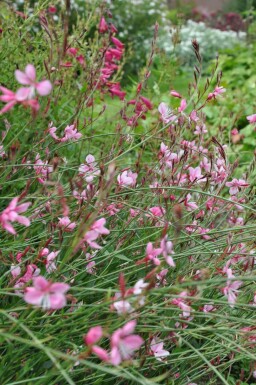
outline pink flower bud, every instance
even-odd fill
[[[102,329],[100,326],[95,326],[97,327],[92,327],[88,332],[83,338],[86,345],[90,345],[94,344],[99,341],[103,334]]]

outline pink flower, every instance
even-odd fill
[[[89,254],[91,253],[86,253],[86,259],[89,263],[86,265],[86,269],[87,273],[92,274],[96,273],[95,272],[95,268],[96,264],[95,261],[91,260],[93,259],[95,255]]]
[[[179,98],[181,99],[182,97],[177,91],[173,90],[171,90],[170,93],[170,95],[174,97]]]
[[[126,170],[124,171],[118,175],[117,180],[118,184],[122,187],[135,187],[138,174],[136,173],[134,173],[130,170]]]
[[[7,103],[6,106],[1,109],[0,114],[2,114],[6,112],[12,108],[18,101],[15,93],[12,91],[2,86],[0,86],[0,91],[4,94],[0,96],[0,101]]]
[[[256,123],[256,114],[252,114],[254,115],[247,116],[247,120],[248,120],[250,124]]]
[[[64,232],[69,232],[73,231],[76,226],[76,223],[74,222],[70,222],[72,221],[68,218],[70,217],[64,216],[66,217],[59,218],[58,227],[62,228]]]
[[[148,110],[152,110],[153,109],[153,105],[151,101],[147,98],[142,96],[140,96],[140,99],[145,106],[146,106]]]
[[[97,232],[96,233],[99,235],[107,235],[111,232],[106,228],[103,226],[106,224],[106,220],[105,218],[101,218],[101,219],[96,220],[92,226],[91,227],[91,231]]]
[[[242,179],[236,179],[236,178],[231,181],[232,182],[228,182],[227,181],[226,186],[231,188],[229,190],[230,195],[236,195],[239,191],[240,188],[244,188],[249,186],[249,184],[245,181]]]
[[[216,99],[216,97],[226,92],[226,89],[222,87],[216,87],[214,91],[212,92],[214,93],[210,93],[207,98],[207,101],[214,99]]]
[[[48,161],[44,162],[40,159],[40,155],[38,153],[35,160],[35,162],[34,167],[33,167],[36,173],[37,176],[38,174],[38,179],[39,183],[43,184],[48,180],[49,176],[49,174],[53,172],[53,167],[48,164]]]
[[[20,266],[16,266],[12,264],[11,267],[10,272],[13,278],[16,279],[21,273],[21,268]]]
[[[177,118],[172,112],[170,108],[165,104],[167,103],[161,102],[158,108],[159,113],[161,114],[161,117],[164,123],[167,124],[176,120]]]
[[[166,350],[163,349],[163,347],[164,343],[157,338],[153,338],[150,345],[150,348],[152,352],[158,361],[163,361],[163,358],[167,357],[170,353]]]
[[[195,135],[202,135],[208,132],[205,125],[203,123],[202,125],[198,125],[196,126],[196,130],[194,132]]]
[[[222,290],[224,295],[227,297],[230,307],[234,307],[235,301],[236,303],[238,293],[239,291],[238,290],[243,283],[240,281],[231,281],[230,279],[236,278],[233,276],[232,271],[229,267],[226,272],[228,277],[227,283],[225,287]]]
[[[0,96],[0,101],[7,103],[0,111],[0,115],[8,111],[12,108],[13,108],[15,104],[20,103],[21,103],[25,106],[28,106],[32,108],[32,110],[37,111],[39,108],[39,104],[37,100],[33,99],[27,100],[30,95],[30,91],[29,88],[21,88],[15,93],[12,91],[4,87],[0,86],[0,91],[4,94]]]
[[[92,345],[96,343],[101,339],[103,335],[103,331],[101,326],[98,326],[90,328],[86,335],[83,338],[86,345]]]
[[[4,146],[2,145],[0,145],[0,157],[4,157],[6,154],[4,148]]]
[[[84,178],[87,183],[91,183],[95,177],[100,175],[100,171],[98,167],[97,166],[97,162],[95,162],[95,159],[93,155],[89,154],[86,158],[86,164],[81,164],[79,168],[79,175],[80,175]]]
[[[56,265],[54,261],[58,255],[60,251],[55,251],[57,252],[52,252],[47,255],[46,260],[46,269],[48,273],[50,273],[56,270],[57,269]]]
[[[142,280],[141,278],[134,286],[133,290],[133,294],[136,295],[140,295],[145,288],[148,287],[149,284],[144,282],[143,278]]]
[[[66,53],[74,57],[76,57],[77,53],[78,53],[78,49],[73,47],[71,47],[67,49]]]
[[[187,105],[187,103],[185,99],[182,99],[180,104],[180,108],[179,106],[178,110],[180,113],[184,111],[186,109]]]
[[[110,92],[112,97],[115,96],[117,96],[120,100],[124,100],[126,93],[127,92],[121,91],[120,86],[120,84],[118,83],[116,83],[110,86],[112,87],[109,88],[109,92]]]
[[[154,248],[152,243],[150,241],[147,245],[146,250],[146,255],[145,259],[146,261],[150,260],[157,266],[161,264],[161,261],[156,257],[158,256],[162,253],[162,249],[160,248]]]
[[[98,220],[94,222],[94,223],[90,228],[90,229],[85,235],[83,240],[88,243],[90,247],[97,249],[98,249],[102,248],[95,242],[94,241],[101,235],[107,235],[111,232],[106,228],[104,226],[107,220],[104,218],[102,218]]]
[[[192,211],[198,208],[197,204],[195,202],[191,202],[190,200],[192,196],[190,195],[192,194],[188,194],[185,199],[184,204],[187,210],[188,211]]]
[[[197,117],[197,113],[194,109],[190,114],[190,117],[191,121],[196,122],[199,120],[198,115]]]
[[[57,12],[57,8],[54,6],[52,5],[48,7],[48,12],[53,14]]]
[[[108,32],[108,25],[104,17],[102,16],[100,20],[99,27],[98,26],[99,33],[103,33]]]
[[[216,310],[216,306],[215,308],[214,306],[210,304],[207,304],[203,306],[203,312],[206,313],[211,312]]]
[[[166,211],[163,207],[159,206],[155,206],[149,209],[149,210],[152,215],[158,217],[162,217],[164,216]]]
[[[60,140],[59,138],[55,133],[57,130],[57,128],[52,126],[52,122],[49,129],[49,133],[52,137],[53,138],[58,141]]]
[[[160,245],[162,252],[162,254],[166,261],[169,266],[174,267],[176,266],[174,261],[170,254],[174,254],[173,248],[173,244],[172,242],[167,240],[167,236],[165,236],[161,241]]]
[[[191,308],[189,305],[187,305],[185,301],[186,301],[187,293],[188,292],[184,291],[179,294],[179,297],[172,300],[171,303],[179,307],[183,312],[183,314],[182,312],[183,317],[189,317],[192,309]]]
[[[124,48],[124,44],[118,39],[117,38],[112,36],[111,39],[111,40],[117,48],[122,49]]]
[[[44,278],[42,275],[33,279],[33,287],[27,287],[24,296],[24,300],[28,303],[36,306],[41,307],[45,310],[50,309],[54,310],[63,308],[66,304],[66,298],[65,293],[69,290],[70,286],[64,283],[51,283]]]
[[[34,96],[35,90],[37,91],[39,95],[44,96],[48,95],[51,92],[52,88],[51,82],[49,80],[45,80],[40,82],[36,82],[36,72],[35,68],[32,64],[28,64],[25,69],[25,72],[18,70],[15,71],[15,76],[18,82],[23,85],[28,85],[29,87],[30,85],[28,98],[30,99]]]
[[[118,315],[130,313],[134,310],[131,305],[127,300],[121,299],[119,300],[121,301],[115,301],[113,304],[114,309],[116,310]]]
[[[195,168],[191,167],[189,167],[189,179],[192,183],[195,182],[205,182],[206,180],[206,178],[203,178],[203,176],[201,172],[201,167],[199,166]]]
[[[19,289],[23,288],[25,283],[38,276],[39,276],[40,272],[40,269],[34,264],[31,264],[27,265],[25,274],[18,279],[15,283],[14,288],[19,290],[16,290],[17,293],[21,293],[21,289],[20,291]],[[15,267],[14,266],[13,271],[11,268],[11,273],[13,277],[13,278],[17,278],[17,276],[21,274],[21,270],[19,266]]]
[[[27,227],[30,225],[30,220],[24,216],[18,215],[21,213],[25,212],[31,204],[31,202],[26,203],[18,205],[19,196],[12,199],[7,208],[3,210],[3,211],[0,215],[0,223],[1,227],[12,234],[16,235],[16,232],[10,222],[17,222]]]
[[[93,345],[92,348],[92,352],[98,356],[102,361],[109,362],[110,359],[109,356],[108,352],[104,349],[96,345]]]
[[[112,334],[111,339],[111,345],[110,360],[113,365],[119,365],[122,361],[131,359],[135,350],[139,349],[144,342],[142,338],[138,335],[132,334],[136,326],[136,321],[132,320],[125,324],[122,328],[118,329]]]
[[[61,142],[65,142],[69,140],[77,140],[81,138],[82,136],[82,134],[78,132],[74,125],[70,125],[72,126],[67,126],[64,131],[64,136],[61,140]]]

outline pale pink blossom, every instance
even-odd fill
[[[252,114],[254,115],[247,116],[247,120],[248,120],[250,124],[252,124],[256,123],[256,114]]]
[[[122,361],[131,359],[135,351],[139,349],[144,342],[142,338],[138,335],[132,334],[136,326],[136,321],[132,320],[127,323],[121,328],[117,329],[111,336],[111,345],[110,360],[113,365],[119,365]]]
[[[235,195],[239,192],[240,188],[244,188],[249,186],[249,185],[245,180],[241,179],[236,179],[236,178],[231,181],[232,182],[228,182],[227,181],[226,186],[231,188],[229,190],[230,195]]]
[[[152,215],[156,217],[163,217],[165,215],[166,211],[163,207],[159,206],[155,206],[149,209],[149,210]]]
[[[85,256],[86,254],[86,259],[88,262],[87,266],[86,264],[86,269],[87,273],[91,274],[95,274],[95,270],[96,262],[92,260],[94,258],[95,254],[94,252],[94,254],[86,253]]]
[[[239,291],[238,290],[242,284],[242,282],[240,281],[236,281],[232,280],[236,277],[233,274],[231,269],[229,267],[226,271],[228,279],[227,282],[226,286],[222,289],[224,295],[227,297],[230,307],[234,307],[234,305],[236,302]]]
[[[62,229],[62,230],[66,232],[70,232],[74,230],[76,226],[76,223],[71,221],[68,216],[64,216],[66,217],[59,218],[58,227]]]
[[[135,209],[130,209],[130,214],[132,218],[133,218],[137,217],[140,213],[140,211]]]
[[[116,310],[118,315],[120,315],[130,313],[134,310],[131,305],[128,301],[124,299],[120,299],[119,301],[115,301],[113,304],[114,309]]]
[[[33,287],[27,287],[24,296],[24,300],[28,303],[36,306],[41,307],[45,310],[52,309],[50,310],[55,310],[63,308],[66,304],[66,298],[65,293],[69,290],[70,286],[67,284],[58,282],[54,283],[48,282],[43,276],[39,276],[33,279]]]
[[[161,115],[161,117],[164,123],[167,124],[176,120],[177,118],[172,112],[172,110],[165,104],[167,103],[161,102],[158,108],[158,110]]]
[[[20,88],[16,93],[2,86],[0,86],[0,92],[1,90],[2,94],[0,97],[0,101],[1,101],[7,104],[0,110],[0,114],[2,114],[8,111],[13,108],[15,104],[20,103],[24,105],[26,108],[26,106],[31,107],[33,111],[38,111],[39,107],[40,107],[38,102],[36,99],[32,99],[28,100],[29,95],[30,97],[30,92],[28,88]]]
[[[78,192],[77,190],[73,190],[73,195],[81,204],[82,202],[87,200],[87,191],[85,190],[81,191],[83,192]]]
[[[49,129],[48,131],[49,133],[52,137],[54,139],[57,141],[58,141],[60,140],[58,136],[56,134],[57,128],[52,126],[52,124],[51,124]]]
[[[15,76],[17,80],[20,84],[30,86],[29,89],[29,94],[26,98],[31,99],[35,94],[36,90],[38,94],[42,96],[46,96],[47,95],[51,92],[52,88],[51,82],[49,80],[45,80],[38,82],[36,80],[36,72],[35,68],[32,64],[28,64],[25,69],[25,72],[18,70],[15,71]]]
[[[97,162],[95,162],[95,159],[93,155],[89,154],[86,158],[86,164],[81,164],[79,168],[79,175],[80,175],[84,178],[87,183],[91,183],[95,177],[96,177],[100,175],[100,171],[97,165]]]
[[[54,261],[58,255],[60,251],[55,251],[57,252],[52,252],[47,255],[46,258],[46,270],[49,274],[50,273],[56,270],[57,269],[56,265]]]
[[[162,252],[161,252],[166,261],[169,266],[174,267],[176,266],[174,261],[171,255],[169,254],[174,254],[173,248],[173,244],[170,240],[169,242],[167,236],[163,237],[165,238],[162,238],[160,245]]]
[[[211,164],[207,158],[205,156],[202,161],[200,163],[200,167],[204,169],[206,172],[210,172],[211,170]]]
[[[16,197],[12,199],[7,208],[4,209],[0,215],[0,223],[1,227],[10,233],[15,235],[16,233],[15,229],[14,228],[11,224],[11,222],[17,222],[27,227],[30,225],[30,220],[26,217],[18,214],[25,212],[31,204],[31,202],[25,203],[18,205],[19,197]]]
[[[201,168],[202,167],[198,166],[194,168],[193,167],[189,167],[189,179],[192,183],[195,182],[201,183],[206,181],[206,178],[204,178],[201,171]]]
[[[49,178],[49,174],[53,172],[53,167],[47,163],[49,162],[47,161],[44,162],[40,159],[40,155],[38,153],[35,160],[35,163],[33,167],[35,171],[38,178],[39,183],[44,184]]]
[[[21,268],[22,267],[18,266],[12,264],[10,270],[10,272],[13,278],[16,279],[21,273]]]
[[[195,135],[200,135],[200,136],[208,132],[205,125],[203,124],[201,125],[196,125],[196,128],[194,132]]]
[[[13,108],[16,103],[18,103],[16,93],[2,86],[0,86],[0,90],[2,93],[2,95],[0,97],[0,101],[6,103],[5,107],[4,107],[1,109],[0,114],[2,114]]]
[[[163,157],[161,160],[161,164],[163,164],[164,163],[167,167],[172,168],[175,163],[178,163],[179,159],[178,155],[176,153],[172,153],[169,148],[168,146],[167,146],[162,142],[160,146],[160,152]]]
[[[216,307],[212,306],[214,305],[209,304],[205,304],[203,307],[203,311],[204,313],[208,313],[216,310]]]
[[[116,204],[110,204],[110,205],[106,207],[106,209],[108,212],[109,216],[115,216],[120,210]]]
[[[214,99],[220,95],[226,92],[226,89],[221,86],[222,87],[218,87],[218,85],[212,93],[209,93],[208,98],[207,96],[207,101]]]
[[[150,260],[151,261],[157,266],[161,264],[161,261],[157,258],[162,252],[162,248],[154,248],[152,243],[150,241],[147,245],[146,250],[146,255],[145,260],[148,261]]]
[[[52,137],[54,139],[59,142],[65,142],[73,140],[77,140],[81,138],[82,136],[82,134],[78,132],[76,127],[73,125],[67,126],[64,130],[64,136],[61,138],[59,138],[56,134],[57,128],[52,126],[52,123],[49,129],[49,133]]]
[[[133,293],[134,295],[138,295],[142,294],[143,290],[147,288],[149,284],[144,282],[144,280],[143,279],[139,279],[141,280],[137,281],[135,285],[134,284]]]
[[[157,282],[157,286],[162,285],[163,285],[163,286],[167,284],[166,276],[168,273],[168,269],[165,269],[161,270],[157,275],[156,273],[156,277],[159,282],[158,284]]]
[[[197,122],[199,119],[198,115],[197,117],[197,113],[194,109],[190,114],[190,120],[194,122]]]
[[[6,154],[4,148],[4,146],[2,145],[0,145],[0,157],[2,157],[3,158]]]
[[[126,170],[119,174],[117,178],[117,183],[118,181],[119,186],[124,187],[135,187],[138,174],[136,173],[134,173],[130,170]]]
[[[26,270],[23,276],[20,276],[16,282],[15,283],[14,288],[18,290],[15,291],[18,293],[20,293],[24,290],[19,290],[24,288],[25,283],[29,282],[29,281],[38,276],[39,276],[40,272],[40,269],[34,264],[30,264],[26,266]],[[21,273],[21,268],[18,266],[14,267],[12,264],[13,269],[11,269],[11,273],[14,279],[15,278],[16,279]]]
[[[191,194],[187,194],[186,198],[185,199],[184,204],[187,210],[188,211],[192,211],[198,208],[197,204],[194,202],[192,202],[190,201],[192,197]]]
[[[67,126],[64,130],[64,136],[61,140],[61,142],[65,142],[71,140],[77,140],[81,138],[82,136],[82,134],[78,132],[77,128],[73,125],[69,126]]]
[[[183,311],[182,315],[184,316],[182,317],[189,317],[192,309],[191,308],[186,302],[187,293],[188,292],[184,291],[180,293],[178,298],[174,298],[171,302],[173,304],[177,306]]]
[[[206,234],[212,230],[205,228],[199,226],[197,230],[200,235],[201,233],[201,237],[204,239],[209,240],[212,238],[208,235]]]
[[[95,242],[100,235],[107,235],[111,232],[106,228],[103,226],[106,224],[106,220],[105,218],[101,218],[101,219],[95,221],[92,226],[91,226],[89,231],[87,231],[85,235],[83,240],[89,244],[89,246],[95,249],[100,249],[101,247]]]
[[[163,349],[163,345],[164,345],[163,341],[160,341],[159,338],[155,337],[157,338],[153,338],[150,345],[151,352],[152,352],[157,360],[162,361],[164,361],[162,360],[171,354],[166,350]]]

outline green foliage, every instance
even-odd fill
[[[163,100],[176,112],[180,101],[169,96],[170,89],[175,89],[191,100],[188,108],[193,109],[192,92],[204,89],[207,73],[187,92],[187,82],[195,83],[192,71],[180,66],[176,55],[167,56],[157,48],[150,79],[143,86],[143,95],[148,96],[155,106],[136,127],[128,126],[121,116],[133,107],[99,92],[95,84],[102,62],[102,37],[96,32],[101,10],[93,0],[86,2],[86,20],[78,9],[72,16],[73,27],[69,31],[68,42],[78,48],[85,59],[85,66],[81,68],[75,60],[63,54],[64,35],[63,30],[64,2],[57,2],[60,17],[56,19],[48,15],[48,30],[40,27],[39,16],[43,6],[47,6],[51,3],[40,1],[31,12],[31,17],[23,19],[8,8],[1,5],[1,27],[3,31],[0,38],[1,84],[15,90],[18,85],[13,75],[15,68],[23,69],[28,62],[36,66],[38,79],[49,77],[54,85],[53,93],[48,97],[40,99],[40,110],[35,118],[20,104],[1,118],[1,132],[8,157],[1,159],[0,185],[1,189],[0,214],[12,197],[22,194],[34,204],[27,214],[33,216],[30,229],[17,224],[18,233],[15,237],[1,230],[0,277],[2,300],[0,314],[0,385],[99,385],[103,384],[116,385],[185,385],[192,383],[203,385],[246,385],[253,382],[252,372],[256,358],[255,352],[240,328],[256,325],[255,307],[251,302],[255,293],[255,270],[244,271],[244,264],[239,265],[237,272],[243,284],[236,306],[232,309],[220,289],[228,282],[219,272],[230,257],[239,253],[241,243],[248,247],[244,253],[254,262],[253,243],[255,233],[253,192],[249,191],[244,208],[245,226],[227,227],[225,221],[234,205],[224,184],[215,191],[207,186],[165,184],[172,172],[169,168],[162,177],[159,171],[159,148],[162,141],[181,156],[187,168],[199,160],[197,152],[186,161],[192,150],[181,151],[180,139],[194,140],[195,124],[186,125],[182,119],[180,127],[170,129],[159,120],[158,105]],[[244,161],[235,171],[240,175],[247,170],[253,150],[254,127],[247,125],[245,115],[255,112],[255,62],[244,48],[237,46],[236,51],[228,50],[220,61],[227,93],[221,101],[204,109],[207,116],[207,156],[212,162],[222,149],[211,141],[213,134],[225,142],[236,123],[244,137],[243,142],[228,146],[228,167],[239,156]],[[149,53],[144,40],[151,40],[156,15],[149,13],[150,7],[158,7],[159,2],[143,2],[141,7],[132,7],[130,2],[118,1],[110,5],[114,23],[124,32],[120,39],[130,43],[135,56],[130,57],[125,77],[131,81],[127,92],[127,101],[136,98],[137,82],[131,80],[130,75],[139,72],[140,80],[145,77],[144,63]],[[14,289],[10,270],[12,263],[16,264],[15,254],[29,248],[21,264],[23,274],[27,263],[40,263],[41,273],[54,281],[65,281],[71,285],[67,307],[57,311],[44,312],[25,303],[20,292]],[[94,354],[90,356],[82,338],[91,326],[102,325],[105,334],[101,345],[108,350],[107,337],[131,318],[138,319],[137,331],[145,340],[141,354],[117,367],[100,361]],[[156,285],[152,273],[159,272],[158,267],[138,262],[145,257],[146,243],[159,240],[166,233],[174,243],[176,267],[168,270],[166,285]],[[95,274],[88,274],[86,256],[81,250],[73,254],[74,246],[90,224],[90,217],[107,216],[110,235],[100,241],[102,246],[95,257]],[[118,315],[112,308],[114,295],[120,290],[118,283],[122,272],[125,277],[127,287],[131,287],[140,279],[145,278],[153,285],[132,314]],[[94,154],[100,168],[100,175],[94,187],[97,194],[83,203],[78,203],[73,196],[74,188],[87,187],[83,180],[76,178],[79,166],[89,152]],[[220,211],[198,218],[200,226],[208,228],[213,241],[203,238],[201,234],[187,232],[186,227],[195,221],[197,212],[179,211],[188,193],[192,194],[200,209],[205,209],[205,200],[212,199],[221,204]],[[64,143],[56,142],[49,135],[48,126],[52,120],[59,132],[68,124],[76,123],[83,137],[80,141]],[[43,186],[38,182],[33,165],[37,152],[54,167],[51,178]],[[70,207],[70,216],[83,225],[72,233],[64,233],[57,227],[58,219],[63,213],[63,197]],[[120,189],[116,182],[117,174],[129,167],[140,174],[137,188]],[[184,289],[191,292],[192,320],[180,317],[181,310],[171,303]],[[57,270],[48,274],[38,252],[46,245],[61,252],[56,260]],[[150,341],[154,335],[159,335],[170,353],[166,361],[157,360],[150,351]],[[148,207],[165,206],[167,219],[164,224],[149,215]],[[120,203],[120,210],[114,217],[107,214],[106,205]],[[155,182],[153,177],[160,180],[165,190],[164,194],[146,184]],[[217,307],[215,312],[203,312],[202,307],[210,302]],[[139,220],[130,216],[129,209],[140,210]],[[61,65],[67,60],[73,60],[70,68]],[[93,94],[94,104],[87,103]],[[214,88],[216,79],[209,85]],[[63,194],[58,190],[61,183]],[[130,294],[128,300],[135,300]]]

